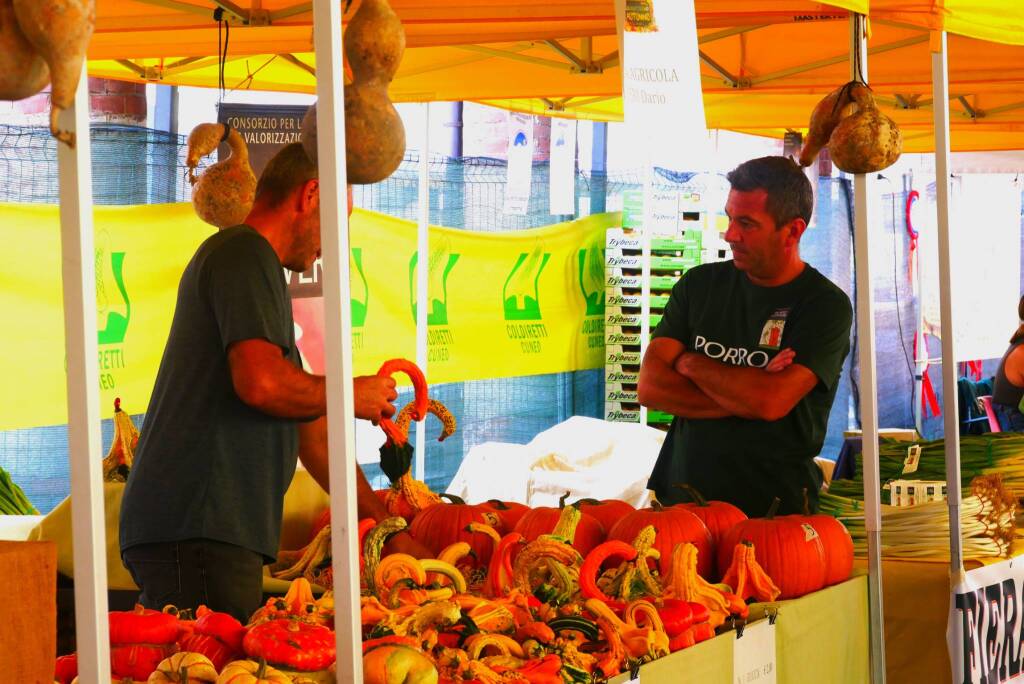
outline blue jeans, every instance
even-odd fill
[[[122,551],[122,560],[141,591],[139,601],[144,607],[159,610],[170,604],[180,609],[195,609],[202,604],[214,610],[229,613],[245,624],[262,601],[262,568],[264,560],[262,555],[235,545],[206,539],[195,539],[186,541],[137,545]]]

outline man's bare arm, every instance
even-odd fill
[[[733,415],[691,381],[677,372],[673,366],[675,361],[685,350],[684,344],[672,338],[659,337],[652,340],[646,352],[641,365],[638,388],[639,402],[648,408],[662,411],[685,418],[717,418]]]
[[[810,369],[797,363],[792,363],[777,372],[770,372],[764,369],[725,364],[697,353],[684,353],[674,363],[675,370],[689,379],[708,396],[733,414],[747,418],[771,421],[780,419],[789,413],[817,384],[818,378]]]

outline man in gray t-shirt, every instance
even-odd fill
[[[182,275],[172,324],[123,499],[120,518],[120,544],[124,562],[142,591],[140,603],[156,610],[169,603],[185,609],[203,604],[246,621],[262,598],[262,565],[275,559],[278,546],[284,496],[299,459],[325,491],[328,487],[325,378],[303,372],[295,344],[292,312],[283,269],[302,272],[310,267],[320,251],[319,190],[316,167],[297,143],[284,147],[269,163],[258,184],[254,206],[244,224],[216,232],[201,245]],[[395,384],[390,378],[355,377],[355,416],[375,421],[394,414]],[[388,514],[357,468],[359,517],[385,518]],[[423,557],[429,552],[406,535],[393,541],[395,549]]]

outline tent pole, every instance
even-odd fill
[[[416,362],[426,375],[428,363],[428,319],[429,231],[430,209],[429,180],[429,172],[430,102],[422,103],[422,139],[420,153],[418,180],[418,199],[419,203],[417,241],[416,334]],[[415,450],[415,465],[414,472],[416,479],[423,481],[425,477],[425,419],[416,429]]]
[[[942,364],[945,460],[946,465],[947,501],[949,513],[951,586],[956,586],[963,572],[960,511],[961,503],[957,360],[955,350],[954,323],[951,296],[952,280],[951,269],[950,202],[950,158],[947,43],[946,32],[932,32],[930,45],[931,49],[934,107],[936,197]]]
[[[362,683],[361,626],[359,620],[359,567],[357,559],[357,526],[352,369],[349,239],[346,198],[346,173],[342,67],[341,5],[335,0],[313,0],[314,38],[317,67],[317,116],[324,310],[330,500],[332,513],[331,536],[332,566],[334,580],[337,680],[341,684],[358,684]]]
[[[97,331],[90,130],[89,123],[88,77],[84,63],[73,106],[61,113],[58,122],[61,129],[76,133],[76,146],[73,150],[63,143],[57,143],[60,198],[61,252],[67,373],[68,439],[71,480],[73,555],[75,571],[75,623],[80,680],[97,682],[110,680],[105,519],[100,448],[101,442],[100,423]]]
[[[860,406],[862,429],[865,509],[865,525],[868,541],[870,651],[872,680],[876,684],[884,684],[885,678],[884,621],[882,599],[880,489],[877,394],[875,320],[872,267],[869,244],[869,200],[874,184],[874,177],[859,174],[854,176],[854,195],[857,302],[857,321],[860,379]],[[864,15],[852,14],[850,23],[851,31],[851,79],[867,78],[867,47]],[[857,74],[856,63],[861,65],[861,73]]]

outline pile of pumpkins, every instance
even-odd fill
[[[333,599],[330,592],[316,599],[308,582],[301,578],[294,582],[285,598],[272,598],[253,615],[246,626],[230,615],[200,606],[194,613],[169,606],[162,611],[147,609],[138,604],[132,611],[110,611],[109,616],[111,682],[119,684],[146,682],[150,684],[255,684],[271,682],[277,684],[311,684],[334,681],[335,635],[333,628]],[[79,684],[77,655],[72,654],[58,657],[54,680],[60,684]]]
[[[686,486],[693,501],[665,507],[653,500],[651,507],[638,510],[625,501],[582,499],[572,504],[583,512],[572,545],[584,556],[606,539],[631,543],[639,531],[652,524],[657,531],[656,547],[665,565],[678,543],[693,543],[699,552],[699,575],[716,583],[731,561],[732,550],[738,541],[751,541],[759,550],[758,559],[767,572],[780,586],[782,599],[796,598],[849,579],[853,563],[853,543],[848,531],[839,521],[827,514],[775,516],[775,505],[763,518],[749,519],[740,509],[726,502],[705,500],[696,490]],[[467,530],[468,523],[496,523],[495,528],[499,533],[518,532],[528,542],[553,530],[570,494],[566,493],[558,507],[530,508],[518,502],[492,500],[481,504],[467,504],[456,497],[443,495],[452,502],[432,504],[415,513],[403,507],[398,514],[409,522],[409,532],[436,555],[451,544],[464,541],[470,545],[480,566],[487,566],[493,544],[486,537]],[[318,524],[329,522],[329,512],[325,512]]]

